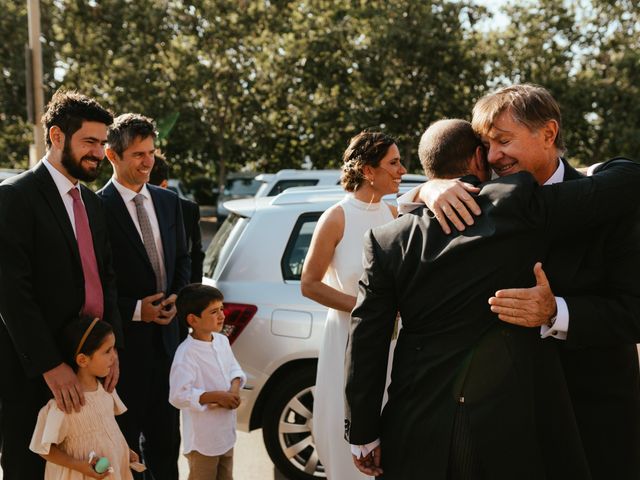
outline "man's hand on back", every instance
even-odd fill
[[[536,286],[529,288],[520,288],[500,290],[496,292],[495,296],[489,299],[490,309],[497,314],[500,320],[517,325],[527,327],[538,327],[549,324],[550,319],[556,316],[557,312],[556,298],[551,290],[548,280],[542,268],[542,264],[539,262],[534,265],[534,273],[536,280]]]
[[[455,179],[433,179],[425,183],[421,188],[419,194],[419,199],[426,204],[429,209],[433,212],[443,231],[447,234],[452,233],[447,221],[450,221],[458,231],[464,231],[465,225],[474,225],[473,215],[478,215],[482,212],[473,197],[470,193],[477,193],[481,190],[468,183]]]

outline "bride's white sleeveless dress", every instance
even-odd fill
[[[358,471],[353,463],[350,447],[344,438],[344,360],[350,320],[350,313],[329,309],[318,363],[313,416],[314,420],[313,429],[315,442],[319,456],[329,480],[363,480],[368,478]],[[345,220],[343,237],[336,247],[334,255],[324,280],[330,286],[352,296],[357,296],[358,282],[363,272],[362,257],[364,233],[369,229],[392,221],[394,218],[388,205],[383,202],[369,204],[360,201],[349,194],[337,204],[343,208]]]

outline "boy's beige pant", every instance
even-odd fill
[[[215,456],[207,456],[195,451],[191,451],[185,455],[188,461],[189,467],[189,473],[188,480],[233,480],[232,472],[233,468],[233,448],[221,455]]]

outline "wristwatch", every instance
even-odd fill
[[[556,314],[548,320],[547,325],[548,328],[552,328],[554,325],[557,319],[557,314]]]

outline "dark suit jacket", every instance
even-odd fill
[[[32,169],[9,179],[0,186],[0,313],[2,320],[0,327],[0,376],[4,388],[15,388],[11,383],[25,376],[36,377],[66,360],[59,346],[60,336],[64,327],[78,315],[84,303],[84,278],[76,240],[71,223],[58,190],[45,165],[40,163]],[[102,282],[104,298],[104,319],[112,324],[119,345],[122,338],[120,319],[117,309],[115,283],[105,217],[100,201],[91,190],[81,185],[81,194],[88,215],[97,262]]]
[[[200,227],[200,213],[198,204],[184,198],[180,198],[184,222],[187,249],[190,256],[191,271],[190,280],[191,283],[198,283],[202,282],[204,253],[202,249],[202,239]]]
[[[640,218],[629,216],[619,220],[613,219],[599,228],[582,228],[573,241],[560,240],[554,243],[545,267],[554,294],[565,298],[570,317],[567,341],[558,341],[566,378],[580,432],[591,470],[594,479],[640,479],[640,381],[636,343],[640,342]],[[583,177],[566,163],[565,180],[573,180]],[[632,202],[638,203],[637,197]]]
[[[141,356],[148,349],[155,336],[160,332],[166,353],[172,358],[180,339],[178,320],[174,319],[169,325],[161,326],[154,323],[136,322],[131,321],[138,300],[156,293],[155,275],[141,239],[121,196],[111,181],[98,193],[105,207],[113,251],[114,269],[117,275],[118,303],[123,324],[125,339],[135,338],[144,344],[136,344],[135,348],[142,349]],[[189,282],[189,258],[186,247],[182,214],[178,197],[173,193],[152,185],[147,185],[153,202],[161,234],[167,283],[167,295],[177,292]]]
[[[483,212],[474,225],[463,232],[446,236],[424,209],[372,230],[364,240],[365,272],[361,280],[357,305],[353,312],[346,364],[347,438],[352,444],[364,444],[381,437],[385,479],[446,479],[453,418],[459,397],[464,397],[486,479],[590,478],[554,342],[540,342],[538,330],[514,327],[499,321],[486,304],[497,289],[533,286],[532,267],[537,260],[545,261],[552,237],[570,233],[584,226],[593,228],[610,214],[610,206],[632,201],[639,180],[640,166],[629,162],[615,162],[609,170],[589,179],[541,188],[526,171],[484,184],[477,199]],[[387,352],[397,310],[404,323],[396,346],[388,402],[381,417],[380,408],[385,382]],[[635,210],[634,203],[621,207],[628,214]]]

